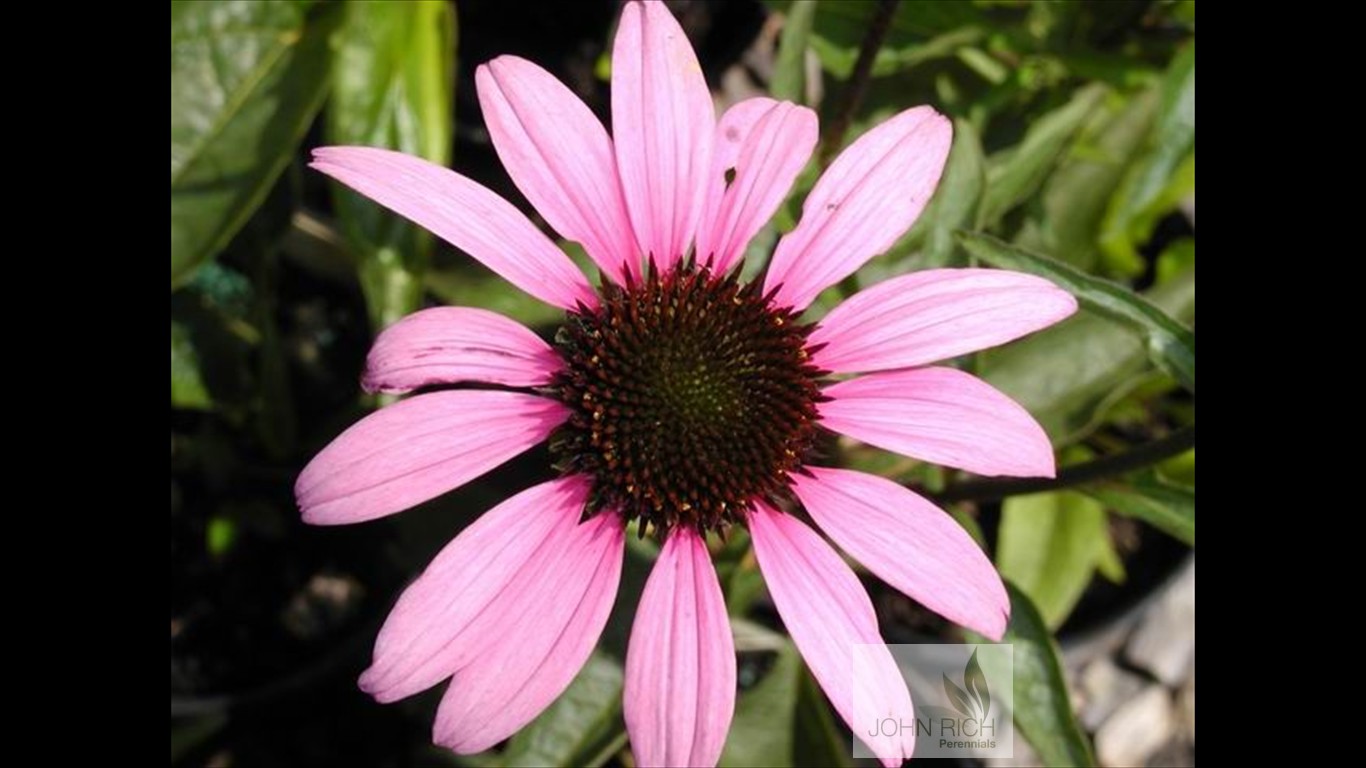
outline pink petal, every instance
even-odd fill
[[[772,598],[796,646],[837,712],[887,766],[898,766],[914,752],[914,728],[902,729],[899,735],[868,737],[875,724],[887,716],[905,724],[914,722],[909,692],[896,664],[881,638],[872,602],[853,571],[819,535],[795,518],[760,503],[748,519],[755,554]],[[864,646],[859,655],[862,663],[854,665],[856,646]]]
[[[614,44],[612,64],[612,123],[618,169],[628,211],[641,251],[665,270],[679,260],[688,250],[704,204],[715,123],[713,103],[700,66],[685,33],[662,3],[654,0],[645,3],[629,2],[623,8]]]
[[[475,77],[485,121],[497,152],[514,182],[552,227],[564,237],[581,243],[603,273],[619,284],[623,282],[622,266],[640,259],[620,187],[611,140],[598,118],[559,80],[539,66],[516,56],[501,56],[479,67]]]
[[[810,346],[825,345],[813,354],[812,363],[833,372],[862,372],[919,366],[1003,344],[1051,325],[1073,314],[1078,307],[1075,298],[1045,279],[1021,273],[991,269],[940,269],[923,271],[886,280],[847,299],[824,317],[809,339]]]
[[[847,553],[891,586],[952,621],[999,641],[1009,620],[1009,602],[1001,578],[981,548],[947,513],[893,481],[856,471],[807,467],[810,476],[792,474],[793,489],[814,521]]]
[[[812,153],[818,138],[818,121],[815,113],[807,108],[757,97],[735,105],[723,115],[717,128],[715,152],[704,213],[698,232],[696,252],[701,263],[711,260],[714,272],[722,274],[742,255],[750,240],[774,214]],[[732,169],[735,175],[729,184],[726,177]]]
[[[620,579],[624,548],[624,526],[619,515],[606,511],[553,538],[553,547],[561,551],[527,563],[510,595],[491,604],[489,610],[470,627],[470,636],[485,641],[479,653],[455,674],[441,702],[433,728],[433,741],[464,755],[491,748],[529,723],[565,690],[591,654],[611,612]]]
[[[515,392],[458,390],[419,395],[384,408],[357,422],[326,446],[302,471],[294,488],[305,522],[328,525],[361,522],[396,513],[453,489],[481,475],[546,439],[568,416],[568,410],[557,401]]]
[[[823,426],[866,443],[918,459],[985,475],[1034,476],[1054,477],[1054,455],[1047,435],[1029,413],[1007,396],[970,374],[950,368],[928,368],[872,374],[832,385],[823,392],[832,399],[817,406]]]
[[[636,762],[640,766],[713,766],[718,761],[733,714],[736,691],[736,659],[724,599],[704,540],[690,529],[680,528],[670,534],[645,586],[634,621],[627,654],[624,699],[624,715]]]
[[[952,140],[952,123],[929,107],[917,107],[903,112],[865,133],[836,158],[806,198],[800,224],[781,240],[775,252],[764,284],[765,293],[777,289],[776,305],[803,309],[822,291],[856,271],[867,260],[887,250],[912,225],[935,190]]]
[[[378,336],[368,356],[362,386],[368,392],[402,393],[426,386],[469,381],[524,387],[545,385],[563,366],[563,361],[553,349],[531,331],[515,321],[496,313],[480,309],[457,307],[442,307],[423,310],[410,315],[386,329]]]
[[[327,147],[315,149],[311,166],[427,229],[462,250],[532,296],[564,309],[574,309],[579,302],[595,308],[596,296],[579,268],[512,205],[490,190],[450,170],[406,154],[371,147]]]
[[[361,677],[360,686],[384,703],[411,696],[451,676],[481,654],[489,643],[500,639],[479,634],[482,618],[501,604],[525,598],[523,586],[562,561],[563,545],[576,528],[588,498],[591,484],[580,476],[569,476],[525,490],[486,512],[448,544],[401,596],[378,635],[371,666]]]

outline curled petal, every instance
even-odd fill
[[[437,307],[413,313],[383,331],[376,340],[368,356],[362,384],[367,392],[403,393],[427,386],[470,381],[519,387],[540,386],[548,383],[564,363],[549,345],[524,326],[504,316],[486,310],[460,307]]]

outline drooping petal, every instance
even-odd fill
[[[641,251],[666,270],[687,252],[703,208],[715,126],[714,107],[700,65],[684,32],[661,1],[629,2],[623,7],[613,49],[611,96],[612,126],[617,165],[630,218]]]
[[[554,306],[573,310],[580,301],[590,307],[597,307],[596,295],[578,267],[511,204],[481,185],[451,170],[403,153],[368,147],[326,147],[315,149],[311,166],[450,242],[523,291]]]
[[[833,705],[852,730],[887,766],[898,766],[914,752],[914,727],[897,729],[891,735],[876,726],[886,718],[902,723],[914,723],[910,694],[896,664],[881,638],[872,602],[853,571],[817,533],[793,517],[760,503],[748,519],[756,557],[772,599],[803,658]],[[854,664],[856,651],[862,663]]]
[[[814,353],[811,362],[829,371],[853,373],[920,366],[1002,344],[1049,326],[1076,312],[1076,299],[1049,281],[1032,275],[996,269],[934,269],[892,278],[855,294],[828,313],[809,337],[810,346],[825,345]]]
[[[736,690],[736,659],[724,599],[703,538],[686,527],[671,532],[649,577],[635,617],[627,653],[624,698],[624,715],[636,763],[642,766],[712,766],[718,761],[733,714]]]
[[[577,96],[549,72],[523,58],[505,55],[480,66],[475,77],[485,122],[501,161],[520,190],[561,236],[580,242],[602,271],[618,284],[623,283],[622,265],[640,259],[622,194],[611,139],[598,119]]]
[[[823,426],[866,443],[922,460],[989,476],[1055,476],[1054,453],[1045,431],[1024,408],[979,378],[955,369],[935,367],[871,374],[831,385],[823,393],[832,399],[817,406]]]
[[[487,644],[501,639],[478,634],[480,618],[500,604],[525,599],[523,584],[534,581],[537,573],[548,574],[563,554],[565,541],[576,527],[588,498],[590,487],[588,480],[572,475],[524,490],[485,513],[447,545],[400,597],[378,635],[370,668],[360,677],[361,688],[385,703],[415,694],[447,678],[479,656]]]
[[[487,472],[542,441],[569,416],[566,408],[556,401],[528,394],[498,391],[455,390],[414,396],[374,412],[339,435],[304,468],[294,488],[305,522],[324,525],[356,523],[396,513],[451,490]]]
[[[590,656],[608,619],[619,585],[624,549],[624,526],[620,515],[605,511],[557,535],[551,546],[560,551],[528,563],[507,599],[496,600],[470,628],[470,636],[486,640],[481,650],[456,672],[440,704],[433,728],[433,741],[463,755],[491,748],[526,725],[563,692]]]
[[[888,479],[850,470],[806,467],[810,475],[792,474],[793,489],[817,525],[850,555],[885,582],[948,619],[999,641],[1009,620],[1009,602],[1002,580],[984,552],[948,514],[913,492]]]
[[[458,307],[439,307],[420,311],[408,316],[381,332],[368,355],[362,386],[368,392],[402,393],[426,386],[469,381],[515,386],[537,386],[547,384],[564,363],[549,345],[524,326],[502,315],[482,309]]]
[[[711,259],[714,271],[721,275],[741,256],[750,240],[774,214],[812,153],[818,139],[818,120],[813,110],[786,102],[757,97],[733,106],[722,117],[717,128],[713,161],[704,213],[698,231],[696,252],[701,263]],[[760,109],[764,110],[756,119],[753,114]]]
[[[801,220],[796,228],[780,241],[772,260],[764,286],[765,293],[778,289],[775,304],[803,310],[823,289],[830,287],[888,248],[910,228],[935,190],[953,138],[951,123],[928,106],[906,110],[865,133],[844,150],[826,170],[804,202]]]

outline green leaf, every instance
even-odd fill
[[[1115,584],[1123,584],[1127,578],[1127,573],[1122,559],[1111,536],[1107,535],[1098,542],[1098,559],[1096,568],[1098,573],[1107,580]]]
[[[453,138],[453,119],[455,22],[453,6],[444,0],[395,1],[360,0],[346,4],[346,19],[340,31],[333,69],[334,90],[327,112],[328,141],[334,144],[381,146],[423,157],[442,166],[449,163]],[[432,241],[428,233],[351,190],[334,183],[334,200],[340,226],[360,265],[361,285],[365,292],[373,326],[379,329],[420,307]]]
[[[1065,620],[1091,580],[1102,555],[1102,548],[1108,545],[1105,511],[1103,506],[1092,499],[1074,492],[1053,492],[1007,498],[1003,505],[996,559],[1001,574],[1024,590],[1038,606],[1050,627],[1057,627]]]
[[[173,725],[171,729],[171,764],[174,765],[184,759],[219,733],[228,723],[226,715],[214,714]]]
[[[1195,265],[1195,238],[1181,238],[1170,243],[1159,255],[1156,262],[1156,281],[1159,285],[1164,284],[1176,277],[1193,270]]]
[[[1011,620],[1002,642],[1013,645],[1015,724],[1038,754],[1041,764],[1052,766],[1093,766],[1095,762],[1091,747],[1073,712],[1057,646],[1038,610],[1023,591],[1007,581],[1011,605]]]
[[[1074,137],[1108,92],[1103,85],[1092,84],[1080,88],[1067,104],[1038,118],[1030,127],[1020,144],[1003,153],[994,154],[987,162],[987,186],[978,216],[978,229],[992,228],[1008,212],[1035,195],[1070,147]]]
[[[1190,392],[1195,393],[1195,344],[1194,333],[1157,306],[1125,287],[1087,274],[1056,260],[1011,246],[990,236],[978,233],[962,233],[961,238],[969,253],[995,266],[1027,272],[1047,278],[1074,295],[1084,307],[1126,325],[1144,336],[1150,360]]]
[[[794,646],[786,640],[772,665],[758,683],[740,693],[737,698],[734,717],[718,764],[724,768],[738,768],[793,765],[793,734],[802,664]]]
[[[757,683],[744,687],[737,698],[735,713],[719,763],[724,768],[759,766],[786,768],[790,766],[852,766],[848,740],[834,722],[825,698],[805,668],[795,647],[787,637],[773,633],[778,648],[772,664]]]
[[[1107,253],[1121,262],[1137,260],[1137,248],[1148,240],[1158,220],[1194,189],[1195,103],[1195,45],[1193,40],[1180,50],[1169,66],[1161,87],[1161,102],[1146,152],[1131,168],[1107,212],[1103,228],[1102,244]]]
[[[765,585],[752,552],[749,536],[743,529],[735,528],[727,534],[725,547],[714,558],[719,577],[723,585],[728,614],[732,617],[732,628],[739,643],[740,637],[739,621],[750,625],[744,619],[754,602],[764,591]]]
[[[1089,272],[1094,271],[1100,261],[1100,230],[1108,202],[1141,149],[1152,123],[1157,103],[1157,89],[1151,88],[1128,99],[1108,98],[1083,128],[1071,152],[1047,181],[1040,196],[1041,204],[1037,220],[1029,222],[1015,241],[1022,247],[1055,255],[1059,259]],[[1132,276],[1142,269],[1142,261],[1126,264],[1121,274]]]
[[[1195,449],[1193,448],[1180,455],[1167,460],[1157,465],[1156,472],[1159,480],[1165,483],[1193,489],[1195,485]]]
[[[259,205],[288,164],[326,93],[330,35],[342,10],[337,4],[280,1],[268,2],[200,2],[173,0],[171,8],[171,147],[172,289],[181,284],[193,269],[222,250]]]
[[[620,715],[624,673],[616,660],[596,651],[562,695],[531,723],[512,737],[503,755],[502,764],[508,766],[600,766],[625,745],[625,732]]]
[[[793,764],[800,768],[846,768],[854,765],[851,753],[851,743],[835,720],[831,709],[824,694],[810,672],[803,665],[799,677],[799,686],[794,731]]]
[[[942,179],[934,196],[917,223],[917,227],[925,226],[925,233],[921,269],[947,266],[953,263],[954,250],[958,247],[953,235],[956,230],[968,226],[975,220],[982,197],[985,178],[985,161],[980,138],[975,128],[966,120],[959,119],[954,121],[954,139]]]
[[[183,324],[172,320],[171,325],[171,404],[172,408],[197,409],[207,409],[211,407],[212,401],[200,371],[199,356],[190,339],[190,332]]]
[[[984,355],[978,372],[988,381],[1024,406],[1043,426],[1056,444],[1066,444],[1084,437],[1115,404],[1147,380],[1145,344],[1125,327],[1084,310],[1061,324]],[[1147,293],[1149,300],[1175,317],[1192,317],[1194,312],[1194,272],[1190,272]]]
[[[219,263],[210,263],[196,273],[187,286],[171,295],[172,351],[172,407],[216,408],[240,419],[259,404],[260,388],[251,362],[262,340],[262,331],[253,321],[252,306],[259,301],[254,287],[246,276]]]
[[[445,262],[438,253],[437,265],[425,275],[426,288],[443,302],[450,305],[477,307],[501,313],[529,327],[559,325],[565,320],[564,310],[550,305],[531,296],[512,285],[492,271],[468,258]],[[557,243],[586,274],[595,274],[595,268],[583,248],[577,243],[562,240]]]
[[[1163,482],[1150,470],[1128,481],[1118,481],[1089,486],[1082,486],[1077,489],[1102,503],[1117,513],[1144,521],[1191,546],[1195,546],[1195,490]]]
[[[735,648],[738,653],[761,651],[780,651],[790,646],[790,641],[787,636],[748,619],[738,616],[731,616],[730,622]]]
[[[806,58],[811,30],[817,7],[817,0],[795,0],[786,11],[769,93],[776,99],[786,100],[801,104],[806,102]]]
[[[890,30],[874,61],[872,75],[880,77],[906,70],[931,59],[952,56],[960,46],[977,43],[986,36],[980,25],[986,18],[974,4],[950,0],[920,0],[913,3],[902,3],[893,16]],[[876,2],[850,2],[846,0],[833,0],[820,4],[815,18],[811,43],[826,70],[838,79],[846,79],[851,75],[863,37],[876,9]],[[787,3],[770,3],[778,8],[787,8]]]

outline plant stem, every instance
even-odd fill
[[[1055,478],[986,479],[965,482],[950,486],[934,497],[942,503],[962,501],[992,501],[1014,496],[1063,489],[1128,473],[1180,454],[1195,446],[1195,426],[1190,425],[1159,439],[1125,452],[1061,468]]]
[[[876,56],[888,35],[899,0],[879,0],[863,39],[839,109],[823,141],[820,156],[821,167],[827,167],[841,148],[854,115],[859,109],[866,94]]]

